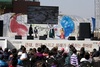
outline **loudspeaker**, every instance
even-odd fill
[[[27,36],[27,40],[33,40],[34,38],[34,36]]]
[[[3,20],[0,20],[0,37],[4,36],[3,35]]]
[[[22,36],[20,35],[15,35],[15,39],[22,39]]]
[[[80,37],[78,37],[77,40],[84,40],[84,38]]]
[[[76,40],[75,36],[70,36],[69,35],[68,40]]]
[[[79,38],[84,38],[82,39],[87,38],[91,38],[91,30],[90,23],[80,23],[79,30]]]
[[[44,36],[39,36],[39,40],[46,40],[46,37]]]

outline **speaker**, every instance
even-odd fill
[[[39,36],[39,40],[46,40],[46,37],[44,36]]]
[[[79,30],[79,38],[84,38],[82,39],[87,38],[91,38],[91,30],[90,23],[80,23]]]
[[[69,35],[68,40],[76,40],[75,36],[70,36]]]
[[[22,39],[22,36],[20,35],[15,35],[15,39]]]
[[[84,38],[80,37],[78,37],[77,40],[86,40]]]
[[[33,40],[34,38],[34,36],[27,36],[27,40]]]
[[[0,37],[4,36],[3,35],[3,20],[0,20]]]

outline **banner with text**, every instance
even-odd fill
[[[51,49],[56,46],[58,46],[58,49],[65,48],[65,50],[67,46],[68,47],[70,45],[74,45],[77,50],[80,50],[81,47],[85,47],[85,50],[90,51],[92,51],[95,47],[97,50],[100,45],[100,41],[75,41],[61,40],[9,40],[10,44],[12,44],[12,46],[13,46],[18,49],[19,49],[21,45],[24,45],[28,51],[30,48],[37,48],[41,46],[41,45],[45,45],[50,49]],[[10,49],[10,46],[9,47]]]

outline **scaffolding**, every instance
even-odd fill
[[[96,24],[96,28],[94,29],[99,30],[100,30],[100,0],[94,0],[95,4],[95,12]]]

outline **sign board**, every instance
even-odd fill
[[[74,45],[77,50],[80,50],[82,48],[80,47],[85,47],[86,52],[87,51],[92,51],[95,47],[97,50],[100,45],[100,41],[85,41],[87,40],[81,41],[76,41],[62,40],[9,40],[9,41],[15,48],[19,49],[21,45],[24,45],[28,51],[30,48],[37,48],[41,46],[41,45],[45,45],[50,49],[51,49],[56,46],[58,46],[58,49],[65,48],[65,50],[67,46],[68,47],[70,45]]]

